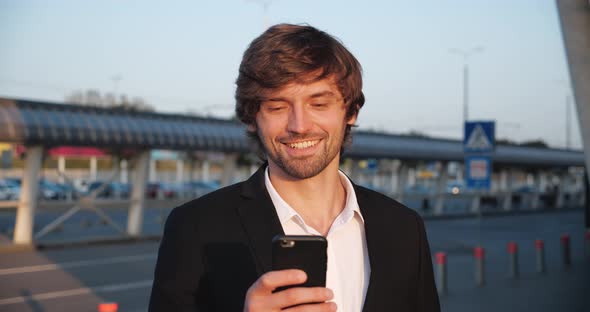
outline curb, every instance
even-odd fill
[[[90,239],[80,240],[48,242],[43,242],[35,244],[20,244],[16,245],[12,244],[8,245],[0,246],[0,254],[7,253],[29,252],[33,251],[50,250],[94,246],[120,244],[129,244],[141,242],[155,242],[160,241],[162,235],[143,235],[145,236],[131,237],[98,237]]]
[[[560,209],[552,208],[548,209],[528,210],[502,211],[485,211],[480,214],[476,213],[465,213],[445,215],[419,214],[425,220],[441,220],[454,219],[477,218],[481,216],[484,217],[497,217],[518,216],[523,215],[546,214],[554,214],[584,211],[584,207],[574,207],[572,208],[558,208]],[[420,213],[419,211],[416,212]]]

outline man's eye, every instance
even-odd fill
[[[267,110],[273,112],[282,110],[286,107],[283,105],[269,105],[268,107],[267,105]]]
[[[317,108],[323,108],[327,106],[327,104],[325,103],[312,103],[311,106]]]

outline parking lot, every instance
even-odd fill
[[[446,219],[427,219],[426,225],[433,254],[442,250],[448,254],[448,282],[449,294],[440,299],[444,311],[588,311],[589,306],[586,295],[590,289],[590,261],[584,258],[584,228],[582,211],[570,211],[493,217]],[[63,245],[33,252],[5,253],[0,258],[0,311],[96,311],[99,302],[113,301],[118,303],[120,311],[146,311],[158,245],[157,240],[131,243],[116,243],[92,245]],[[472,248],[480,244],[486,248],[486,286],[480,287],[475,286]],[[520,247],[521,279],[511,280],[508,275],[508,260],[506,245],[508,241],[516,241]],[[547,274],[536,274],[534,266],[534,242],[538,238],[546,242]],[[568,232],[572,238],[572,266],[568,271],[562,267],[559,240],[559,235]],[[95,220],[86,228],[76,225],[61,232],[62,238],[76,229],[76,236],[92,232],[96,235],[108,229]],[[157,235],[160,231],[160,222],[152,222],[146,229]],[[146,218],[156,220],[155,211],[165,211],[158,208],[149,208]]]

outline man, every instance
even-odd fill
[[[433,275],[431,259],[423,222],[416,213],[390,198],[354,184],[338,169],[342,148],[349,139],[350,131],[364,102],[360,64],[340,42],[329,35],[312,27],[282,24],[272,27],[252,42],[244,54],[237,81],[236,114],[246,126],[249,136],[257,143],[267,163],[247,181],[221,189],[174,209],[167,221],[159,252],[149,311],[282,311],[370,311],[440,311]],[[304,283],[306,276],[302,270],[271,271],[271,239],[278,234],[323,235],[328,239],[328,263],[326,287],[309,288],[299,287],[273,292],[277,287]]]

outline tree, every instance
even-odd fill
[[[542,139],[539,139],[535,140],[527,141],[520,143],[520,146],[532,147],[541,148],[549,148],[548,144],[544,141]]]
[[[405,136],[417,138],[426,138],[430,137],[426,134],[418,130],[414,129],[410,129],[407,133],[404,133],[400,135]]]
[[[495,143],[498,145],[519,145],[516,142],[507,138],[498,138]]]
[[[65,102],[69,103],[95,107],[118,109],[126,111],[143,111],[154,112],[155,110],[153,106],[149,104],[141,97],[133,97],[130,101],[126,94],[119,95],[118,97],[111,93],[106,93],[102,95],[100,91],[93,89],[89,89],[84,91],[80,90],[75,91],[70,94],[65,96]]]

